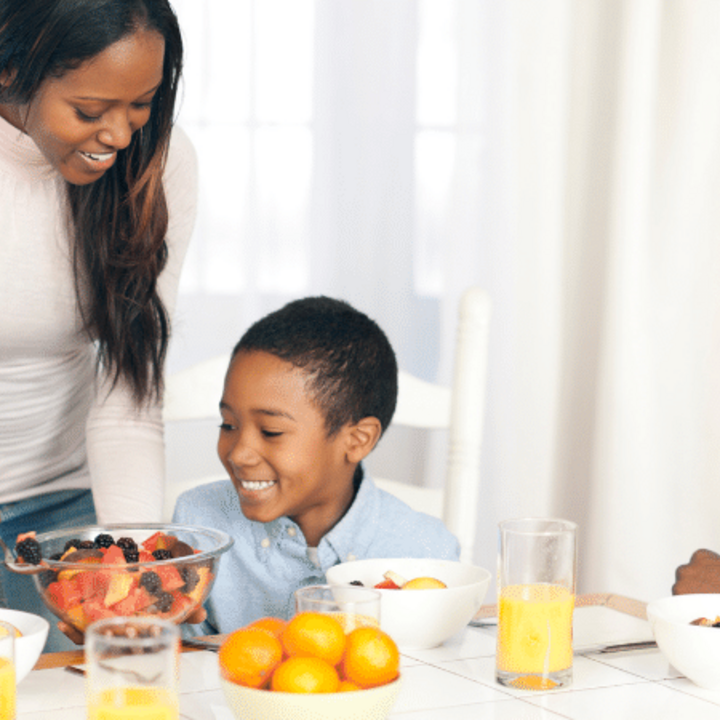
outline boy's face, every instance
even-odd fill
[[[231,362],[226,378],[220,409],[223,420],[218,443],[218,454],[238,493],[243,513],[251,520],[268,522],[287,515],[300,526],[309,545],[315,546],[323,535],[340,519],[352,501],[354,463],[348,459],[347,452],[352,440],[352,426],[348,425],[331,438],[327,437],[324,416],[306,391],[306,373],[268,352],[239,352]]]

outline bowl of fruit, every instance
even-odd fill
[[[44,648],[49,630],[49,623],[43,617],[27,612],[2,608],[0,612],[0,621],[6,624],[12,630],[15,639],[14,644],[16,682],[18,683],[27,675],[37,662]]]
[[[409,558],[387,558],[349,561],[329,568],[325,575],[330,586],[354,584],[377,588],[381,593],[380,625],[395,641],[401,649],[423,649],[435,647],[446,641],[469,622],[482,604],[489,586],[491,575],[488,570],[469,564],[446,560]]]
[[[650,602],[646,610],[653,634],[660,650],[671,665],[695,684],[710,690],[720,690],[720,595],[712,593],[706,594],[684,594],[671,596]]]
[[[382,720],[386,718],[396,699],[401,686],[399,650],[393,640],[377,626],[349,626],[330,614],[318,612],[300,612],[289,621],[275,618],[263,618],[230,634],[223,643],[218,654],[222,689],[228,705],[238,720],[285,720],[289,718],[311,718],[315,720]]]
[[[176,524],[126,524],[118,525],[78,527],[45,533],[22,539],[15,548],[18,558],[17,571],[28,570],[27,565],[35,566],[32,574],[37,589],[47,607],[62,620],[81,632],[92,622],[104,618],[154,615],[178,623],[182,622],[205,601],[214,581],[221,556],[234,542],[225,532],[200,527]]]

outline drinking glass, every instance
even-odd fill
[[[499,600],[496,663],[496,678],[499,683],[521,689],[546,690],[569,685],[572,681],[572,624],[576,579],[576,524],[560,519],[526,518],[504,521],[499,524],[498,595]]]
[[[85,648],[87,672],[87,698],[88,720],[179,720],[178,673],[180,636],[177,625],[166,620],[147,617],[130,618],[115,617],[95,622],[86,629]]]
[[[381,595],[379,591],[371,588],[350,585],[346,586],[314,585],[298,589],[294,594],[296,613],[308,611],[332,614],[339,620],[347,633],[356,628],[363,626],[380,627],[380,611]]]
[[[16,695],[15,650],[15,628],[8,623],[0,622],[0,720],[16,720]]]

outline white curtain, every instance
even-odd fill
[[[580,523],[580,591],[611,591],[649,600],[669,593],[675,567],[700,545],[720,549],[720,482],[720,288],[720,4],[715,0],[399,0],[175,0],[189,47],[181,122],[191,134],[200,153],[203,197],[196,238],[186,267],[170,370],[229,349],[249,323],[293,297],[321,293],[343,297],[376,318],[387,331],[405,368],[427,379],[449,380],[458,294],[470,284],[484,285],[493,297],[491,352],[476,562],[494,569],[497,521],[506,517],[537,514],[569,517]],[[171,461],[171,473],[196,460],[201,443],[212,457],[213,430],[178,444],[192,448],[185,459]],[[430,465],[416,470],[421,484],[438,481],[430,452],[417,454]]]

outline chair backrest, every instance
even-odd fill
[[[444,483],[441,489],[421,487],[396,480],[376,479],[378,485],[399,497],[415,509],[442,518],[446,525],[459,539],[461,546],[461,560],[472,562],[477,529],[477,513],[480,485],[480,470],[487,370],[489,326],[491,306],[487,292],[474,286],[463,293],[459,308],[452,381],[450,386],[428,383],[405,373],[400,372],[398,404],[392,424],[415,428],[448,429],[448,451]]]
[[[486,383],[490,302],[487,293],[479,288],[470,288],[462,296],[459,309],[452,385],[446,386],[425,382],[401,370],[399,377],[399,396],[393,424],[415,428],[448,430],[448,454],[443,489],[426,488],[400,481],[376,478],[377,484],[402,499],[415,509],[442,518],[446,525],[459,539],[462,549],[461,560],[472,561],[475,542],[480,481],[480,466]],[[218,418],[218,404],[229,360],[226,354],[196,364],[167,378],[164,405],[165,422]],[[179,482],[169,482],[166,488],[165,517],[169,519],[179,494],[190,487],[217,479],[215,475],[195,478]]]

